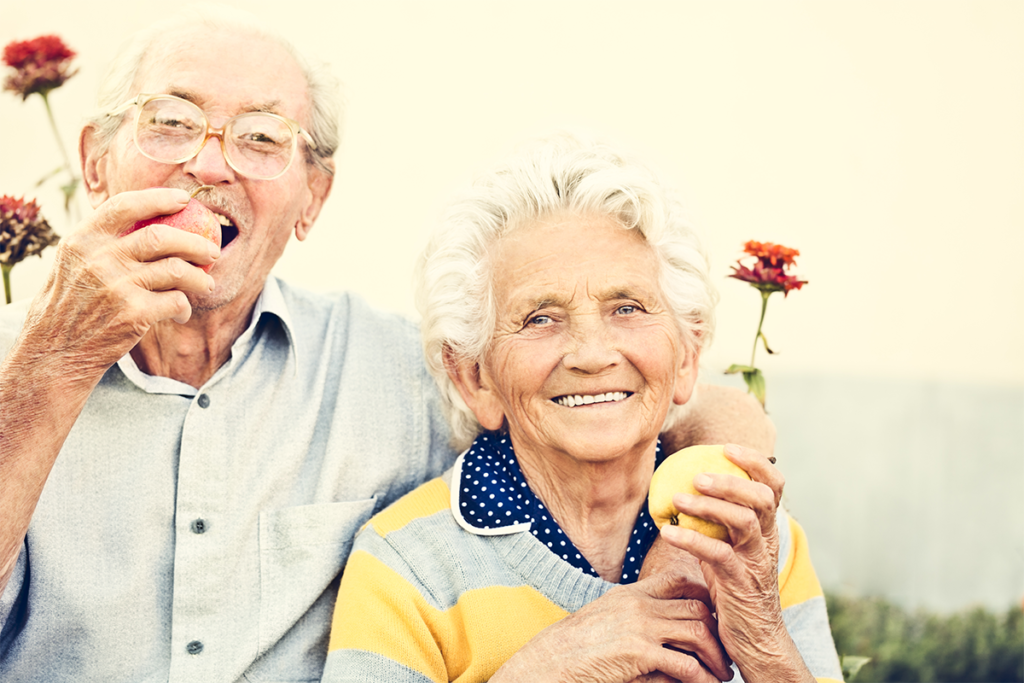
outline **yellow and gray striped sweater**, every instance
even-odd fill
[[[456,681],[462,683],[485,681],[535,634],[604,594],[615,585],[585,574],[562,560],[528,532],[480,536],[459,525],[451,512],[450,473],[426,483],[371,519],[358,535],[343,576],[334,615],[328,657],[323,679],[324,683],[356,682],[422,683]],[[823,595],[809,557],[806,538],[800,526],[780,509],[780,591],[785,623],[809,668],[819,681],[842,679],[829,629]]]

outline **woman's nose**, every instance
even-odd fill
[[[604,321],[586,321],[572,326],[567,351],[563,358],[563,364],[570,369],[589,374],[594,374],[618,364],[622,357],[614,343],[613,337]]]

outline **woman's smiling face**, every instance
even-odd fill
[[[493,339],[479,370],[479,387],[470,405],[485,429],[498,429],[506,421],[517,451],[548,459],[568,456],[576,461],[605,462],[631,452],[641,454],[650,449],[661,429],[670,403],[688,401],[696,376],[696,357],[687,347],[659,286],[659,260],[638,231],[626,229],[608,217],[557,215],[520,228],[498,242],[489,254],[497,315]]]

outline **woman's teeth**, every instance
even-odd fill
[[[621,392],[610,392],[594,395],[571,395],[561,396],[553,400],[559,405],[569,407],[607,402],[614,402],[624,400],[630,393]]]

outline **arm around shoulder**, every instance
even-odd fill
[[[663,446],[667,454],[692,445],[733,443],[754,449],[766,456],[771,456],[774,450],[776,431],[774,425],[758,401],[751,395],[735,388],[708,384],[699,384],[685,407],[685,412],[673,427],[662,434]]]

